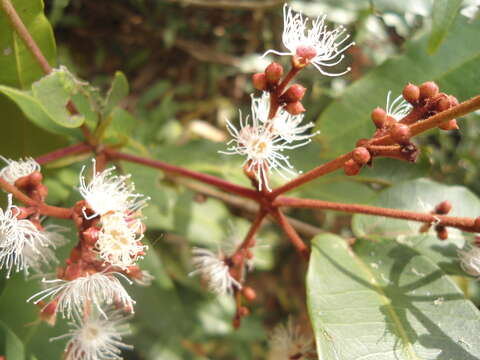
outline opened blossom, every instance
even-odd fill
[[[40,171],[41,167],[33,158],[29,157],[22,159],[17,160],[17,161],[0,156],[0,157],[7,165],[0,170],[0,177],[7,181],[7,182],[14,185],[18,179],[31,174],[36,171]]]
[[[389,91],[387,95],[386,110],[387,115],[393,118],[397,121],[402,119],[412,111],[413,106],[406,101],[402,95],[400,95],[391,101],[391,91]]]
[[[122,315],[122,311],[108,310],[104,312],[107,316],[101,316],[100,312],[94,311],[85,318],[77,314],[74,315],[73,321],[69,323],[71,327],[66,334],[57,337],[50,340],[69,339],[66,346],[64,360],[91,360],[110,359],[119,360],[123,359],[121,356],[122,349],[133,349],[131,345],[125,344],[122,340],[123,337],[131,333],[129,326],[125,322],[129,318]]]
[[[299,60],[305,64],[310,63],[324,75],[331,76],[339,76],[351,71],[348,67],[344,72],[334,73],[330,72],[324,69],[338,65],[344,58],[344,52],[355,43],[348,41],[350,35],[346,34],[346,30],[342,25],[330,31],[325,23],[326,17],[325,15],[312,20],[300,13],[294,13],[291,7],[285,4],[283,9],[284,27],[282,38],[283,44],[289,50],[286,52],[281,52],[274,50],[269,50],[264,54],[272,53],[280,55],[296,56]]]
[[[92,306],[105,316],[102,310],[102,306],[116,304],[122,306],[133,313],[134,302],[117,277],[122,278],[131,284],[132,282],[122,274],[117,272],[98,272],[93,274],[86,274],[71,280],[56,279],[52,280],[43,280],[44,283],[50,286],[29,298],[27,301],[34,301],[34,304],[38,304],[39,302],[48,298],[57,302],[57,311],[61,313],[64,317],[71,318],[73,313],[83,313],[86,306]]]
[[[289,319],[286,325],[279,325],[274,329],[269,341],[269,347],[268,360],[277,360],[306,359],[311,357],[313,351],[312,339],[302,334],[299,327],[295,325],[293,321]]]

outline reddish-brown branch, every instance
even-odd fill
[[[284,215],[280,209],[276,208],[271,212],[279,224],[282,229],[288,237],[293,245],[302,256],[304,259],[308,260],[310,252],[306,246],[303,241]]]
[[[295,198],[291,197],[279,197],[274,202],[274,206],[279,206],[307,208],[312,208],[345,212],[350,213],[356,213],[381,216],[391,218],[401,219],[421,222],[430,224],[435,223],[440,225],[458,228],[470,232],[480,232],[480,221],[478,224],[475,218],[455,217],[442,215],[423,213],[405,210],[385,208],[366,205],[339,203],[319,200]]]
[[[72,217],[72,209],[68,208],[64,208],[53,206],[47,205],[43,203],[40,203],[32,199],[26,195],[15,186],[9,183],[4,179],[0,177],[0,188],[11,194],[18,200],[24,204],[28,206],[36,208],[41,215],[45,215],[54,217],[59,218],[63,218],[67,219]]]
[[[23,41],[27,48],[32,54],[42,69],[46,74],[50,73],[52,69],[47,60],[34,40],[13,6],[10,0],[1,0],[1,4],[3,9],[9,20],[13,28],[19,36]]]
[[[70,155],[85,153],[91,151],[91,146],[84,143],[79,143],[63,148],[59,149],[49,153],[36,157],[35,160],[41,165],[43,165],[52,162]]]
[[[471,99],[449,109],[432,116],[425,120],[416,123],[410,126],[412,137],[436,127],[444,122],[463,116],[476,110],[480,109],[480,96],[477,96]],[[335,159],[323,164],[285,184],[273,190],[273,192],[269,195],[273,198],[281,194],[289,191],[317,178],[339,169],[343,167],[344,163],[352,157],[352,152],[340,156]],[[375,145],[389,145],[394,143],[389,134],[372,140],[368,144]]]
[[[238,195],[256,200],[258,200],[260,195],[257,191],[231,183],[225,180],[210,175],[204,174],[183,168],[157,160],[149,159],[130,154],[120,152],[110,149],[105,149],[106,152],[109,158],[124,160],[135,163],[162,170],[171,173],[194,179],[211,185],[224,190],[234,193]]]
[[[238,254],[242,254],[246,250],[253,247],[255,243],[255,236],[261,227],[263,221],[268,213],[264,209],[260,209],[257,214],[244,240],[232,256],[233,259]]]

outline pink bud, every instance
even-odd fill
[[[294,102],[302,100],[305,94],[306,90],[306,88],[301,85],[297,84],[293,84],[283,95],[283,99],[287,102]]]
[[[297,115],[302,113],[306,111],[306,109],[305,109],[300,101],[298,101],[289,103],[285,106],[285,110],[289,113],[293,115]]]
[[[252,76],[252,82],[254,86],[257,90],[264,91],[267,89],[267,82],[265,73],[257,73]]]

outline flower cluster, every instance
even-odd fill
[[[272,119],[268,118],[270,106],[270,95],[267,91],[259,98],[252,97],[251,114],[251,123],[249,115],[243,119],[240,113],[240,126],[238,130],[229,120],[227,124],[228,130],[232,138],[227,144],[227,150],[220,152],[226,154],[238,154],[246,157],[245,163],[247,171],[255,175],[259,190],[265,188],[271,192],[268,173],[275,171],[284,178],[298,174],[289,161],[289,157],[282,153],[286,150],[291,150],[308,144],[316,133],[308,134],[303,133],[314,126],[312,122],[302,126],[303,114],[292,115],[282,108],[277,113]]]
[[[121,341],[121,337],[128,333],[122,324],[125,319],[122,313],[133,313],[134,302],[122,284],[122,279],[130,284],[134,281],[140,284],[148,284],[152,277],[137,266],[137,262],[145,252],[146,246],[141,243],[145,229],[141,212],[148,199],[136,192],[128,176],[114,175],[114,167],[97,173],[94,161],[92,180],[87,182],[84,167],[80,174],[80,192],[84,199],[72,208],[72,217],[78,229],[79,242],[66,261],[66,267],[57,269],[55,278],[43,278],[42,282],[46,287],[28,299],[41,307],[41,318],[53,324],[59,312],[65,318],[74,319],[72,331],[58,338],[70,337],[64,358],[76,360],[120,359],[121,349],[130,347]],[[24,271],[27,275],[30,269],[47,275],[43,271],[47,266],[58,262],[54,250],[67,242],[64,236],[66,229],[57,225],[41,226],[36,206],[21,208],[12,204],[12,195],[9,193],[7,209],[0,211],[0,268],[6,268],[8,278],[12,271]],[[32,159],[16,161],[2,158],[8,165],[0,171],[0,176],[10,184],[15,186],[33,200],[43,204],[47,192],[40,173],[40,165]]]

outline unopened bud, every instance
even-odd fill
[[[451,130],[459,130],[459,127],[457,123],[456,119],[452,119],[439,125],[438,126],[440,129],[448,131]]]
[[[459,105],[459,103],[458,99],[454,96],[451,95],[449,96],[450,102],[451,107]]]
[[[450,101],[449,96],[444,93],[439,93],[433,100],[434,106],[435,104],[435,109],[440,112],[447,110],[452,106]]]
[[[293,115],[297,115],[302,113],[306,111],[301,102],[299,101],[295,101],[297,102],[292,102],[285,105],[285,110],[289,113]]]
[[[266,81],[268,85],[277,85],[283,75],[283,66],[275,62],[272,62],[265,70]]]
[[[301,101],[305,94],[306,90],[306,88],[301,85],[297,84],[293,84],[282,96],[285,101],[290,103],[291,102]]]
[[[425,100],[423,99],[431,98],[438,94],[439,93],[439,89],[438,85],[434,82],[432,81],[431,81],[423,83],[419,88],[420,92],[420,99]]]
[[[452,207],[451,203],[447,200],[445,200],[437,205],[434,210],[435,213],[441,215],[445,215],[449,213],[451,211]]]
[[[360,165],[364,165],[368,163],[370,161],[371,157],[370,152],[364,147],[358,147],[353,150],[353,157],[354,161],[358,163]]]
[[[411,104],[415,104],[418,102],[420,95],[420,91],[419,87],[413,84],[409,83],[404,87],[404,88],[402,93],[405,100]]]
[[[411,132],[409,126],[404,124],[398,123],[391,128],[390,134],[393,140],[399,144],[405,144],[409,143],[411,135]]]
[[[384,127],[386,123],[387,119],[387,114],[384,109],[378,107],[373,110],[371,114],[371,118],[376,127],[380,129]]]
[[[238,314],[240,317],[244,317],[249,315],[250,313],[249,309],[247,307],[243,306],[241,306],[238,310]]]
[[[252,81],[253,85],[257,90],[264,91],[267,89],[267,82],[265,73],[257,73],[252,76]]]
[[[247,301],[251,302],[255,300],[257,295],[256,294],[255,290],[254,290],[250,287],[243,287],[242,290],[243,295]]]
[[[362,165],[360,165],[352,159],[349,160],[344,163],[344,171],[347,176],[352,176],[356,175],[360,172],[361,166]]]
[[[42,174],[38,171],[36,171],[31,174],[30,175],[30,184],[34,186],[37,186],[42,182],[43,178]]]
[[[443,241],[448,239],[448,231],[446,227],[442,225],[438,225],[435,227],[435,231],[436,229],[438,239]]]
[[[360,147],[366,145],[368,143],[369,139],[365,138],[361,138],[363,139],[359,139],[356,144],[356,147]]]

